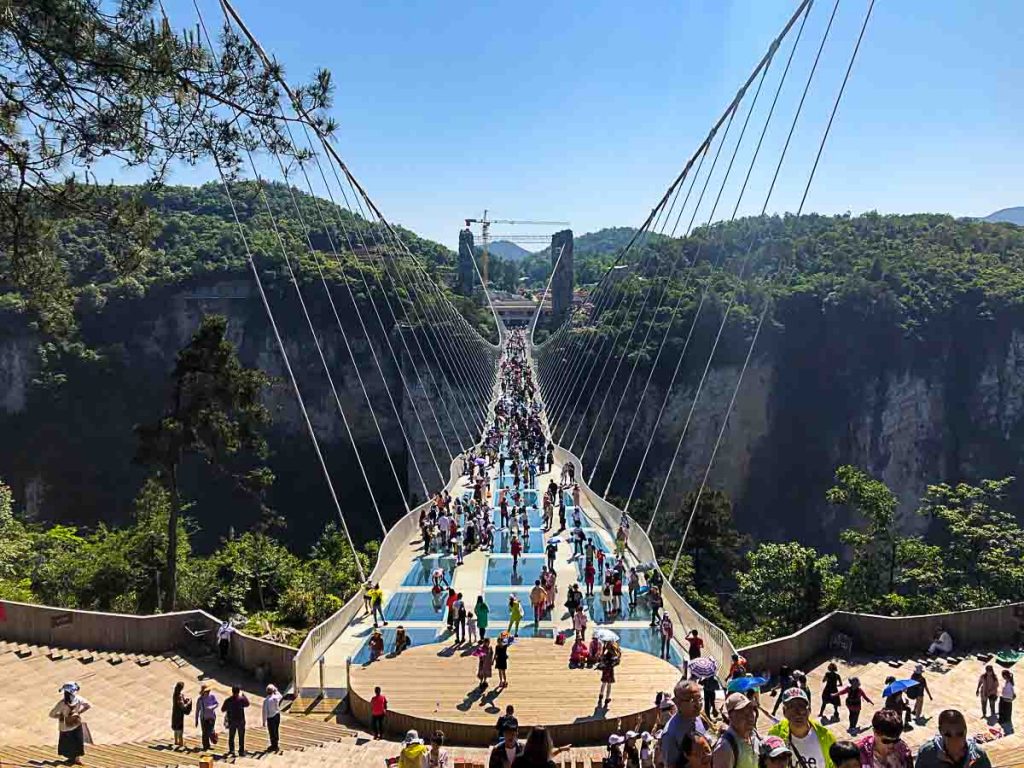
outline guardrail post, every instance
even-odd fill
[[[320,698],[322,699],[326,698],[325,693],[325,658],[322,654],[318,659],[319,675],[319,688]]]

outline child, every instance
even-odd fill
[[[858,746],[850,741],[837,741],[829,747],[829,753],[828,757],[836,768],[861,768],[860,750]]]
[[[478,642],[478,629],[476,621],[472,612],[468,612],[467,615],[467,633],[468,643],[472,646],[476,646]]]
[[[578,635],[572,646],[570,658],[570,668],[577,668],[585,666],[589,660],[589,652],[586,644]]]

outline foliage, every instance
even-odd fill
[[[279,117],[279,68],[264,66],[253,48],[225,26],[218,38],[219,56],[211,55],[204,38],[194,31],[174,32],[153,0],[124,0],[108,5],[81,0],[8,0],[0,9],[0,93],[4,94],[0,117],[0,290],[17,292],[44,330],[64,337],[74,332],[74,303],[78,294],[60,248],[54,223],[69,216],[78,216],[104,231],[108,257],[100,266],[111,278],[128,280],[147,263],[154,221],[140,195],[114,194],[97,183],[97,176],[111,163],[145,173],[148,188],[162,183],[173,160],[194,163],[213,160],[230,173],[239,163],[244,145],[264,143],[288,155],[295,155]],[[321,70],[310,83],[298,89],[300,101],[318,128],[329,135],[335,126],[321,112],[330,105],[330,73]]]
[[[795,542],[781,543],[762,542],[746,554],[746,568],[737,573],[738,593],[734,608],[741,626],[748,628],[744,642],[758,642],[789,634],[812,621],[838,605],[843,579],[837,572],[837,560],[835,556],[818,554],[814,549]]]
[[[48,527],[23,524],[15,515],[10,489],[0,481],[0,599],[33,602],[83,609],[148,614],[165,608],[158,603],[166,556],[170,496],[162,483],[150,477],[141,488],[136,501],[136,519],[129,525],[113,528],[103,525],[88,533],[61,524]],[[347,542],[334,523],[327,526],[307,557],[299,557],[268,532],[254,531],[226,540],[209,556],[196,556],[189,541],[197,529],[193,520],[183,517],[178,519],[177,560],[180,576],[178,609],[202,608],[218,616],[241,618],[246,630],[281,642],[299,644],[306,631],[341,607],[360,587],[359,573]],[[358,557],[368,571],[379,550],[376,542],[369,542]]]
[[[262,430],[270,423],[270,414],[260,399],[271,381],[261,370],[242,367],[232,344],[226,339],[227,321],[222,315],[207,315],[187,346],[179,352],[172,378],[171,406],[157,422],[136,427],[139,443],[138,461],[155,469],[168,494],[167,539],[166,605],[173,611],[177,595],[177,537],[180,508],[179,473],[182,463],[190,456],[198,457],[205,463],[230,474],[239,486],[255,499],[263,512],[262,494],[274,477],[265,466],[253,466],[253,462],[265,460],[268,450]]]
[[[1011,512],[997,509],[996,505],[1004,502],[1005,490],[1015,478],[998,480],[982,480],[977,487],[966,483],[929,485],[919,513],[931,518],[938,527],[939,553],[936,564],[943,568],[942,582],[957,604],[992,604],[1018,600],[1024,592],[1024,531]]]
[[[897,498],[883,483],[855,467],[847,465],[837,468],[836,485],[825,494],[829,503],[849,506],[859,518],[866,522],[864,529],[847,529],[840,533],[840,540],[851,549],[851,566],[845,580],[846,602],[862,610],[881,611],[885,609],[887,597],[895,593],[900,561],[900,522],[897,518]]]

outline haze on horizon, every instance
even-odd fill
[[[304,80],[320,65],[334,73],[338,149],[389,219],[454,248],[464,218],[489,211],[492,218],[567,220],[578,235],[610,226],[639,226],[796,6],[795,0],[653,0],[640,8],[604,0],[587,3],[452,6],[441,2],[328,4],[322,0],[295,0],[287,4],[237,4],[248,24],[294,80]],[[1024,204],[1024,155],[1020,150],[1024,102],[1016,97],[1024,77],[1024,10],[1011,0],[993,0],[980,6],[952,3],[898,3],[878,1],[805,209],[820,212],[944,212],[981,217],[1001,208]],[[796,209],[810,164],[867,5],[867,0],[843,0],[769,212]],[[816,2],[796,66],[803,65],[779,106],[794,105],[832,3]],[[176,27],[195,23],[190,0],[172,0],[166,7]],[[208,168],[180,168],[169,183],[197,184],[213,179]],[[746,197],[739,215],[756,212],[764,198],[759,194]],[[777,153],[783,137],[770,135],[764,151]],[[217,19],[215,5],[204,3],[207,19]],[[133,174],[111,173],[115,180],[132,181]]]

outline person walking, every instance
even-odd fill
[[[631,611],[635,609],[636,605],[638,592],[640,587],[640,577],[635,567],[631,567],[629,571],[627,584],[628,588],[629,608]]]
[[[838,672],[838,668],[835,662],[830,662],[823,678],[823,688],[821,694],[821,705],[818,717],[820,720],[824,720],[825,710],[827,706],[832,706],[834,710],[833,721],[838,722],[840,716],[839,709],[841,700],[837,693],[842,684],[842,679]]]
[[[873,705],[873,701],[869,698],[862,688],[858,677],[851,677],[848,682],[847,686],[837,691],[836,696],[841,698],[845,693],[846,697],[846,705],[849,717],[849,726],[848,731],[852,734],[857,732],[858,723],[864,700]]]
[[[477,650],[478,658],[478,669],[477,676],[480,683],[481,690],[486,689],[488,685],[488,681],[492,674],[494,658],[494,651],[491,646],[489,637],[481,640],[481,647]]]
[[[219,709],[218,701],[208,683],[202,683],[195,707],[195,725],[200,728],[203,747],[204,751],[209,751],[212,743],[216,743],[217,739],[216,732],[216,722]]]
[[[690,660],[694,660],[702,655],[702,651],[704,644],[704,640],[699,637],[699,633],[697,629],[693,629],[686,637],[686,641],[688,645],[688,655]]]
[[[924,666],[918,663],[910,679],[917,681],[918,685],[907,689],[907,696],[913,703],[913,715],[915,722],[919,725],[923,723],[923,712],[924,698],[927,693],[929,700],[933,700],[924,671]]]
[[[378,625],[378,621],[385,626],[389,625],[383,614],[383,607],[384,597],[383,592],[378,581],[374,586],[372,591],[371,610],[375,629]]]
[[[979,676],[976,693],[980,698],[981,702],[982,718],[993,717],[997,717],[996,704],[999,693],[999,679],[994,671],[994,667],[990,664],[985,666],[984,672]]]
[[[610,704],[612,687],[615,682],[614,668],[620,663],[621,653],[614,642],[606,642],[598,665],[601,670],[601,681],[598,700],[598,708],[602,708],[602,701],[605,708]]]
[[[60,756],[65,758],[69,765],[82,765],[82,757],[85,753],[87,727],[82,719],[82,715],[91,708],[91,704],[78,694],[80,687],[77,682],[67,682],[60,687],[62,698],[49,712],[49,717],[58,720],[58,740],[57,751]]]
[[[904,729],[910,729],[910,708],[902,691],[896,691],[885,698],[884,708],[893,710],[899,714],[901,718],[905,718]],[[895,677],[890,675],[886,677],[885,682],[886,688],[897,681]]]
[[[588,624],[587,618],[582,605],[577,604],[575,612],[572,620],[573,624],[573,628],[576,634],[576,638],[582,642],[586,642],[586,631]]]
[[[453,607],[455,612],[455,628],[456,642],[461,644],[466,641],[466,633],[467,611],[462,593],[458,593]]]
[[[510,544],[510,553],[512,557],[513,569],[513,573],[518,573],[518,568],[519,560],[522,553],[522,543],[520,539],[517,535],[513,535]]]
[[[218,648],[218,656],[220,665],[223,666],[227,664],[229,660],[230,647],[233,635],[236,631],[230,620],[226,620],[220,626],[217,631],[216,637]]]
[[[584,580],[587,597],[593,596],[594,592],[595,579],[596,575],[596,569],[592,560],[587,560],[584,567]]]
[[[1010,670],[1004,669],[1001,674],[1002,682],[999,697],[998,721],[1006,731],[1006,726],[1012,726],[1012,709],[1015,698],[1015,687],[1013,674]]]
[[[173,734],[173,740],[175,748],[184,747],[184,741],[183,737],[185,717],[191,712],[192,707],[192,703],[190,699],[184,695],[184,691],[185,683],[180,681],[175,684],[172,696],[172,706],[171,727]]]
[[[380,740],[383,736],[385,720],[388,709],[388,702],[386,697],[382,693],[381,687],[377,686],[374,689],[374,695],[371,699],[370,705],[371,711],[371,729],[374,740]]]
[[[672,620],[667,611],[663,613],[660,623],[661,649],[661,658],[669,661],[669,655],[672,641],[674,634],[674,628]]]
[[[249,700],[240,690],[239,686],[233,686],[231,695],[222,704],[221,711],[225,712],[229,738],[229,754],[234,756],[236,735],[238,740],[238,753],[241,757],[246,755],[245,740],[246,721],[245,710],[249,705]]]
[[[268,730],[269,743],[268,752],[280,752],[279,740],[281,717],[281,709],[282,696],[275,685],[269,683],[266,688],[266,696],[261,707],[262,725]]]
[[[476,617],[476,622],[480,639],[485,639],[489,616],[489,608],[482,595],[478,595],[476,603],[474,607],[474,613]]]
[[[508,636],[503,634],[498,638],[495,650],[494,661],[495,668],[498,672],[499,681],[498,688],[501,689],[508,687],[507,675],[508,661],[508,650],[509,640]]]
[[[538,625],[542,618],[546,607],[547,595],[546,591],[541,584],[541,580],[537,579],[530,593],[530,600],[533,611],[535,625]]]
[[[513,633],[514,626],[514,636],[518,637],[520,623],[523,617],[523,612],[522,605],[514,594],[509,597],[509,622],[506,632]]]

